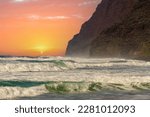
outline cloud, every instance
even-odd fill
[[[27,0],[25,0],[14,0],[14,2],[23,2]]]
[[[43,16],[35,15],[31,15],[26,17],[29,19],[34,20],[60,20],[69,19],[71,17],[63,16]]]
[[[102,0],[94,0],[88,1],[89,0],[82,2],[77,5],[80,6],[87,6],[92,4],[96,4],[100,2]]]
[[[53,20],[54,19],[68,19],[70,17],[64,16],[47,16],[49,17],[45,17],[45,19]]]
[[[76,14],[72,15],[72,16],[79,19],[83,19],[84,17],[82,15],[78,14]]]
[[[13,0],[12,2],[18,3],[27,2],[38,1],[36,0]]]
[[[46,16],[34,15],[30,15],[26,16],[27,19],[34,20],[64,20],[72,18],[83,19],[84,17],[82,15],[78,14],[73,14],[75,15],[67,16],[62,16],[64,15],[60,16],[62,15],[58,16]]]

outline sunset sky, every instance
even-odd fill
[[[68,42],[73,36],[74,35],[79,32],[80,29],[82,24],[83,23],[90,18],[96,7],[101,0],[0,0],[0,55],[34,56],[45,56],[50,55],[48,56],[59,55],[64,55],[66,47]]]

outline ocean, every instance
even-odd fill
[[[126,59],[120,58],[82,58],[60,57],[37,57],[33,58],[29,57],[0,57],[0,99],[61,99],[69,99],[73,100],[80,99],[137,99],[150,99],[150,62],[146,61]]]

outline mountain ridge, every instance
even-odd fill
[[[97,38],[99,34],[100,33],[110,27],[117,23],[120,23],[124,18],[125,17],[129,14],[132,9],[134,5],[136,0],[102,0],[100,4],[98,6],[96,10],[90,19],[82,25],[80,32],[80,33],[75,35],[72,40],[69,41],[66,51],[66,55],[69,56],[82,56],[86,57],[90,56],[90,50],[92,41],[96,39],[94,38]]]

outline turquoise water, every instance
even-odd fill
[[[0,87],[18,87],[27,88],[41,85],[49,83],[50,82],[43,82],[29,81],[0,81]]]

